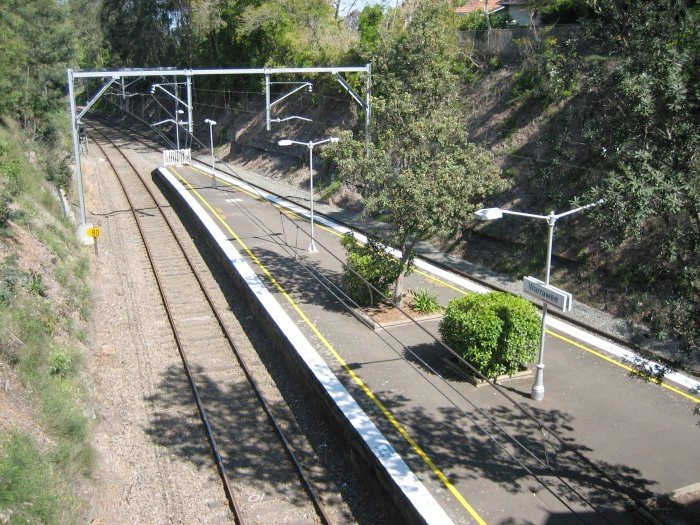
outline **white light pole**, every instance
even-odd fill
[[[505,210],[498,208],[487,208],[478,210],[473,215],[480,220],[493,220],[502,218],[505,215],[512,215],[538,219],[546,220],[548,224],[548,234],[547,255],[545,277],[545,285],[549,286],[550,280],[552,249],[554,228],[557,220],[561,218],[603,203],[604,199],[592,203],[557,215],[552,210],[549,215],[539,215]],[[536,401],[543,401],[545,389],[543,375],[545,366],[544,359],[545,328],[548,305],[547,302],[543,302],[541,334],[538,361],[536,368],[536,374],[534,383],[531,392],[531,398]]]
[[[213,176],[212,184],[212,188],[217,188],[217,184],[215,170],[215,161],[213,139],[213,133],[212,129],[217,123],[216,121],[209,119],[205,119],[205,123],[209,125],[210,135],[211,158],[212,172],[212,178]]]
[[[318,253],[314,240],[314,207],[313,184],[313,150],[314,146],[330,142],[335,143],[339,142],[339,137],[330,137],[330,138],[315,142],[303,142],[287,139],[283,139],[278,142],[278,146],[289,146],[295,144],[307,146],[309,150],[309,162],[310,184],[310,211],[311,233],[311,239],[309,247],[307,251],[311,253]]]
[[[176,112],[175,118],[176,122],[176,142],[177,150],[180,150],[179,132],[179,128],[180,126],[183,122],[179,119],[179,115],[185,114],[183,110],[178,109]]]

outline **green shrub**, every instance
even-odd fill
[[[46,286],[43,281],[42,275],[33,271],[26,275],[27,281],[27,286],[30,293],[44,297],[46,296],[47,292]]]
[[[435,313],[441,310],[441,307],[437,301],[437,295],[431,293],[426,290],[418,289],[413,292],[412,302],[411,305],[412,309],[420,313],[426,314]]]
[[[439,326],[439,331],[444,341],[485,376],[490,377],[506,374],[511,375],[527,364],[534,362],[538,351],[540,334],[540,318],[536,308],[525,299],[502,292],[493,292],[485,295],[473,294],[452,300],[447,306],[444,317]]]
[[[370,239],[365,245],[357,241],[352,233],[345,233],[340,241],[346,251],[347,257],[342,279],[342,285],[344,290],[350,298],[358,304],[364,306],[375,304],[383,299],[375,290],[368,287],[368,282],[383,295],[390,295],[390,285],[397,280],[401,267],[400,261],[388,254],[380,244]]]
[[[485,14],[482,10],[478,10],[459,17],[459,23],[458,28],[463,31],[474,30],[487,30],[489,26],[493,29],[509,27],[510,17],[506,15],[494,14],[489,14],[489,19],[488,21]]]
[[[17,159],[12,159],[7,161],[0,161],[0,177],[5,181],[7,190],[12,196],[19,194],[22,189],[22,176],[20,164]]]
[[[321,199],[327,199],[333,196],[337,192],[341,189],[342,185],[342,181],[338,179],[333,179],[328,185],[321,189],[320,195]]]
[[[522,39],[518,41],[523,58],[522,62],[523,68],[515,74],[511,97],[517,100],[540,99],[545,102],[551,103],[560,101],[573,95],[578,91],[580,72],[573,57],[576,57],[575,42],[571,39],[560,42],[555,38],[550,36],[534,42],[528,39]]]
[[[46,176],[47,180],[54,183],[58,188],[68,189],[71,181],[72,172],[65,159],[62,159],[58,161],[53,160],[47,161],[45,168]]]
[[[53,351],[49,356],[49,366],[50,374],[65,378],[73,372],[74,366],[73,358],[69,353],[62,351]]]

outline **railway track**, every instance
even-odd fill
[[[153,189],[153,181],[128,158],[98,126],[91,124],[91,128],[101,140],[94,141],[119,182],[137,226],[162,301],[164,314],[176,344],[229,505],[235,523],[268,523],[292,521],[296,523],[332,523],[331,512],[322,501],[307,471],[309,465],[303,465],[275,413],[279,408],[272,409],[255,376],[264,375],[262,363],[249,365],[237,342],[241,335],[234,332],[226,312],[229,308],[212,294],[213,280],[205,263],[172,210]],[[307,453],[304,461],[308,464],[310,460]]]

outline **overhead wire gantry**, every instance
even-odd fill
[[[191,134],[193,130],[192,101],[192,77],[212,75],[264,75],[266,88],[266,128],[270,131],[271,114],[270,107],[282,99],[270,102],[270,80],[273,75],[298,74],[302,75],[327,73],[332,75],[350,95],[353,100],[364,110],[366,138],[368,142],[371,118],[371,64],[364,66],[277,68],[242,68],[190,69],[163,68],[149,69],[135,68],[106,71],[78,71],[71,69],[67,70],[70,103],[71,125],[79,199],[80,226],[82,231],[87,225],[81,159],[79,130],[80,120],[86,113],[115,82],[120,81],[122,93],[125,97],[125,79],[137,77],[174,77],[176,85],[178,77],[185,76],[187,89],[187,100],[179,100],[188,111],[188,129]],[[95,95],[90,98],[82,109],[78,112],[75,95],[75,79],[101,79],[105,82]],[[364,98],[357,93],[342,75],[348,73],[360,73],[365,75],[365,91]],[[281,98],[285,98],[298,90],[312,85],[308,82],[298,82],[296,88]],[[151,89],[162,89],[172,96],[173,94],[158,83]],[[288,119],[276,119],[277,122]]]

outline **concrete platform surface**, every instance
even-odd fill
[[[304,335],[455,523],[622,523],[635,521],[626,508],[633,503],[700,481],[700,425],[694,410],[700,401],[697,394],[675,384],[658,385],[631,374],[628,367],[589,342],[549,328],[546,342],[545,401],[535,402],[529,398],[532,377],[504,382],[501,392],[490,386],[474,386],[446,361],[446,352],[438,342],[437,319],[374,330],[351,313],[339,290],[345,252],[339,242],[340,231],[316,215],[315,240],[319,253],[309,253],[309,223],[301,211],[276,206],[220,173],[218,189],[211,188],[211,175],[193,167],[169,168],[219,224]],[[424,269],[415,272],[407,279],[407,289],[425,289],[437,295],[441,304],[471,291],[465,285]]]

